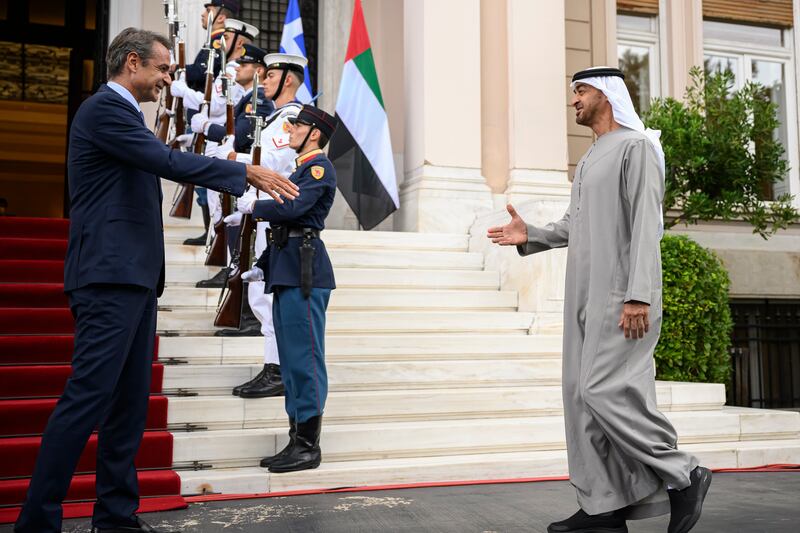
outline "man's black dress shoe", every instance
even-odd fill
[[[228,276],[229,271],[227,267],[223,267],[217,274],[215,274],[212,278],[205,280],[200,281],[196,283],[196,288],[220,288],[224,287],[226,281]]]
[[[260,380],[268,370],[267,365],[264,365],[259,373],[255,377],[248,381],[235,387],[231,390],[233,395],[238,396],[243,388],[252,384]]]
[[[597,515],[589,515],[580,508],[573,516],[561,521],[552,523],[548,526],[547,533],[627,533],[628,529],[625,520],[620,511],[614,511]]]
[[[103,528],[93,527],[91,531],[94,533],[173,533],[180,533],[180,531],[174,530],[169,531],[155,528],[148,524],[138,516],[134,516],[134,520],[138,523],[134,526],[116,526],[109,528]]]
[[[670,501],[671,515],[667,533],[687,533],[694,527],[701,515],[703,503],[710,486],[713,475],[709,469],[699,466],[690,473],[691,486],[681,490],[673,489],[668,491]]]
[[[259,379],[241,388],[238,395],[242,398],[262,398],[280,396],[284,395],[284,385],[282,381],[280,369],[279,365],[273,364],[265,364],[266,370]]]

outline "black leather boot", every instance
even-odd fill
[[[597,515],[589,515],[580,508],[573,516],[561,521],[552,523],[548,526],[547,533],[627,533],[628,531],[625,518],[620,510],[604,513]]]
[[[259,380],[253,382],[240,390],[239,396],[243,398],[259,398],[281,396],[284,394],[284,385],[282,381],[279,365],[273,364],[266,364],[265,367],[266,370]]]
[[[236,329],[231,328],[214,331],[214,336],[231,337],[254,336],[261,336],[261,324],[254,314],[249,304],[247,285],[246,284],[243,293],[242,314],[240,322],[240,327]]]
[[[699,466],[690,473],[691,486],[681,490],[673,489],[668,491],[670,501],[671,515],[667,533],[686,533],[691,530],[700,518],[703,504],[712,480],[712,474],[709,469]]]
[[[208,230],[210,223],[210,213],[208,205],[202,205],[201,208],[203,219],[205,231],[201,236],[194,238],[188,238],[182,242],[185,245],[193,245],[202,246],[206,245],[207,239]]]
[[[260,467],[266,468],[279,459],[283,458],[293,446],[296,439],[297,428],[296,425],[295,420],[290,418],[289,421],[290,426],[289,433],[289,443],[280,451],[277,454],[263,458],[260,462]]]
[[[282,457],[275,460],[268,468],[271,473],[284,473],[317,468],[321,462],[321,450],[319,444],[322,415],[311,418],[305,422],[297,423],[296,436],[294,444]]]
[[[260,372],[254,377],[250,380],[244,383],[234,387],[232,390],[232,395],[238,396],[242,389],[260,380],[268,370],[266,363]]]
[[[224,287],[229,271],[228,267],[224,267],[216,274],[212,278],[205,280],[200,281],[196,283],[196,288],[220,288]]]

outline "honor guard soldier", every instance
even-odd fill
[[[214,0],[204,4],[204,9],[201,15],[201,22],[203,29],[206,30],[210,13],[212,28],[211,36],[212,43],[218,43],[219,38],[225,30],[225,23],[228,18],[238,16],[240,9],[240,0]],[[190,88],[197,91],[202,91],[204,87],[204,81],[207,68],[208,51],[202,48],[198,53],[193,63],[186,66],[186,81]],[[215,58],[214,75],[217,76],[222,67],[220,55],[218,53]],[[212,46],[218,47],[219,43]]]
[[[252,120],[247,116],[252,114],[252,91],[257,89],[257,115],[265,119],[274,112],[273,102],[265,98],[263,86],[254,87],[254,75],[258,72],[260,81],[264,79],[267,65],[264,63],[265,51],[251,44],[244,44],[244,53],[237,61],[239,65],[236,69],[235,81],[246,92],[234,109],[235,129],[235,136],[233,145],[234,151],[242,153],[249,152],[253,142],[252,133]],[[224,125],[210,122],[205,128],[206,139],[220,144],[224,139],[226,131]]]
[[[226,60],[226,69],[217,75],[211,95],[210,109],[203,109],[204,92],[192,90],[183,79],[174,80],[170,88],[171,94],[176,97],[183,97],[184,106],[191,116],[191,130],[195,133],[202,131],[206,134],[208,126],[212,124],[224,125],[226,118],[226,95],[223,89],[223,83],[227,83],[227,90],[231,91],[234,104],[239,104],[245,92],[244,87],[230,81],[236,74],[237,62],[245,50],[243,46],[253,41],[259,33],[258,29],[251,25],[229,17],[225,22],[224,33],[214,41],[218,56],[223,56]],[[221,206],[218,195],[206,196],[206,204],[203,208],[204,222],[208,212],[208,222],[204,235],[184,242],[184,244],[199,245],[206,244],[208,234],[218,222],[222,215]],[[187,147],[194,137],[191,132],[177,138]],[[217,146],[217,142],[207,142],[205,155],[211,155]],[[222,269],[218,275],[218,282],[223,281],[227,269]],[[222,81],[225,75],[229,78]]]
[[[296,99],[296,92],[303,83],[303,75],[307,60],[302,56],[287,54],[267,54],[264,59],[267,71],[262,86],[266,97],[272,100],[276,109],[266,122],[261,135],[261,166],[268,168],[285,177],[289,177],[295,169],[296,152],[290,146],[290,120],[297,116],[303,106]],[[264,282],[259,280],[248,280],[248,302],[260,325],[246,326],[238,330],[233,329],[221,330],[214,334],[222,336],[237,336],[259,334],[264,335],[264,367],[253,379],[234,388],[232,394],[247,398],[260,398],[284,394],[284,384],[281,377],[279,351],[273,321],[273,295],[265,290]],[[251,213],[256,200],[267,198],[265,193],[252,188],[237,203],[237,212],[229,217],[230,225],[238,225],[242,215]],[[255,257],[260,256],[267,247],[266,230],[270,227],[266,221],[259,221],[256,226]],[[241,162],[252,162],[251,153],[224,152],[233,148],[230,140],[217,152],[217,157],[237,160]]]
[[[204,10],[200,15],[202,28],[207,31],[210,22],[211,30],[209,35],[211,46],[220,47],[220,38],[225,30],[225,23],[228,17],[238,16],[240,9],[240,0],[214,0],[204,4]],[[185,83],[193,91],[204,91],[205,80],[209,51],[204,47],[197,54],[193,63],[185,65]],[[205,231],[201,236],[184,240],[183,244],[203,246],[207,240],[208,230],[211,220],[206,188],[196,187],[197,203],[200,207],[202,212]],[[222,69],[222,60],[219,54],[215,54],[213,72],[215,79]],[[191,118],[194,111],[187,109],[187,118]],[[172,64],[172,70],[176,68],[178,64]]]
[[[296,118],[291,119],[290,146],[298,154],[295,171],[289,178],[301,188],[302,193],[297,199],[280,204],[273,201],[260,200],[254,203],[253,212],[254,220],[271,222],[269,245],[247,277],[251,279],[265,278],[265,291],[273,294],[273,316],[285,386],[285,406],[289,421],[290,442],[282,451],[261,461],[261,465],[276,473],[316,468],[321,462],[320,438],[322,417],[328,390],[324,348],[326,312],[331,291],[335,288],[333,269],[320,233],[334,200],[336,188],[335,168],[322,150],[335,130],[337,119],[313,106],[305,105]]]

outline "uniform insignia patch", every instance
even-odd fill
[[[252,104],[248,103],[246,106],[245,111],[247,114],[251,114],[252,112]]]
[[[322,178],[324,175],[325,170],[324,167],[315,165],[311,167],[310,171],[313,178],[318,180]]]
[[[289,132],[290,125],[288,121],[286,122],[284,122],[282,127],[284,132],[287,133]]]
[[[219,49],[221,45],[220,40],[218,39],[214,39],[213,42],[213,46],[215,49]]]

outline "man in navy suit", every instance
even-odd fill
[[[148,130],[138,103],[157,100],[162,89],[169,84],[169,40],[155,33],[128,27],[113,40],[107,53],[109,83],[82,104],[75,116],[69,134],[68,174],[71,206],[70,234],[65,264],[65,289],[75,321],[75,339],[71,376],[45,430],[25,504],[15,526],[15,532],[61,532],[62,503],[82,451],[93,430],[98,429],[96,472],[97,501],[93,513],[93,531],[117,532],[156,531],[135,515],[139,502],[135,459],[145,427],[156,325],[156,299],[164,289],[164,247],[160,176],[242,196],[248,183],[271,194],[277,200],[297,198],[297,186],[268,169],[171,150]]]

